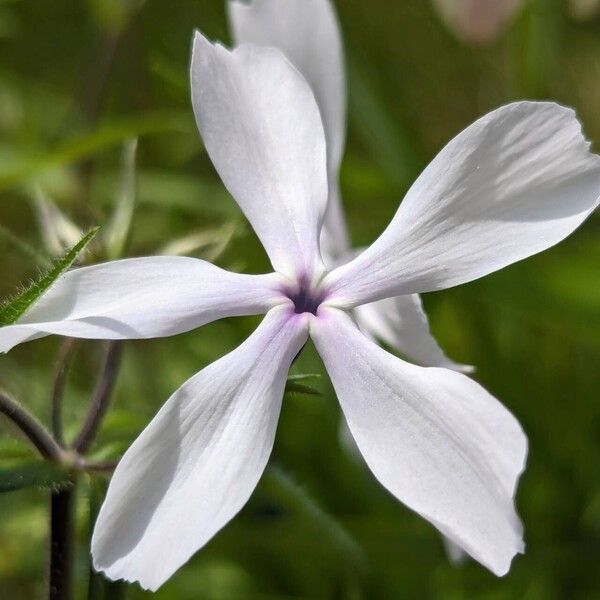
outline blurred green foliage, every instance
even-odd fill
[[[530,438],[529,464],[519,490],[518,505],[526,527],[527,554],[516,559],[510,574],[499,580],[472,561],[451,567],[435,529],[391,498],[339,441],[339,409],[326,376],[306,382],[297,379],[286,396],[271,467],[245,510],[153,597],[158,599],[409,598],[551,599],[600,598],[600,221],[596,214],[569,240],[550,251],[474,283],[424,297],[433,330],[451,358],[477,366],[476,377],[518,416]],[[0,295],[4,298],[37,272],[29,247],[44,255],[32,198],[37,185],[82,229],[107,223],[120,192],[121,143],[138,136],[138,202],[131,229],[130,255],[152,254],[171,242],[232,226],[235,232],[215,257],[220,266],[254,273],[268,270],[265,254],[216,177],[197,134],[191,112],[187,76],[192,27],[198,27],[211,37],[229,41],[221,0],[5,0],[0,3],[0,228]],[[449,138],[489,109],[517,98],[549,98],[575,107],[596,150],[600,139],[600,19],[575,23],[560,0],[531,0],[506,34],[490,47],[470,48],[453,39],[424,0],[348,0],[337,3],[347,51],[350,93],[349,138],[342,170],[342,188],[354,244],[370,243],[386,225],[411,181]],[[256,317],[222,321],[176,338],[128,343],[114,403],[91,453],[101,460],[118,457],[174,389],[199,369],[236,346],[257,323]],[[0,425],[0,476],[25,459],[35,486],[0,495],[0,598],[27,599],[43,594],[47,541],[48,473],[36,471],[33,452],[4,420]],[[47,422],[57,339],[49,338],[23,345],[0,359],[0,384]],[[100,361],[99,344],[81,342],[69,380],[65,408],[67,438],[81,422]],[[82,477],[77,493],[78,515],[77,593],[87,594],[89,517],[95,513],[104,477]],[[324,373],[314,350],[308,346],[292,369],[294,374]],[[105,590],[105,599],[152,597],[135,586],[113,585]],[[207,245],[191,243],[191,251],[206,257]],[[102,592],[104,581],[93,577],[89,585]],[[305,385],[322,395],[302,392]]]

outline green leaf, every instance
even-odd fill
[[[170,132],[186,132],[192,130],[193,126],[189,117],[180,113],[174,113],[156,112],[134,117],[120,119],[104,125],[87,135],[79,136],[64,143],[55,150],[38,156],[18,160],[0,170],[0,191],[33,178],[46,170],[66,164],[78,161],[93,155],[106,148],[122,142],[128,139],[152,134]]]
[[[291,382],[286,384],[284,394],[298,394],[314,396],[320,396],[322,395],[320,391],[310,386],[305,385]]]
[[[13,323],[25,313],[51,286],[60,276],[70,268],[78,256],[87,246],[95,236],[99,228],[97,227],[91,230],[74,246],[61,258],[55,261],[53,267],[45,273],[36,281],[32,283],[3,305],[0,309],[0,326],[5,326]]]
[[[314,396],[321,396],[322,392],[313,387],[299,382],[302,381],[321,378],[319,374],[297,374],[288,376],[284,394],[296,394]]]
[[[0,438],[0,461],[19,459],[31,458],[35,455],[30,445],[19,439],[5,438]]]
[[[122,168],[120,190],[111,219],[106,231],[106,242],[108,250],[109,258],[114,259],[121,257],[126,248],[130,235],[131,224],[135,207],[137,192],[136,167],[137,139],[133,139],[126,142],[123,149]]]
[[[4,466],[0,467],[0,492],[7,492],[29,487],[38,487],[55,489],[64,487],[71,484],[71,476],[65,469],[57,465],[47,461],[35,460],[27,460],[14,463],[9,466]]]
[[[311,379],[317,379],[315,380],[321,379],[321,374],[315,373],[309,373],[307,374],[295,374],[289,375],[287,379],[288,383],[293,382],[303,381]]]

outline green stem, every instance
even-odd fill
[[[74,556],[74,527],[75,485],[53,492],[51,496],[50,551],[49,600],[73,600],[73,579],[72,568]]]
[[[72,338],[66,338],[62,343],[59,349],[59,353],[56,365],[54,383],[52,393],[52,432],[55,440],[62,446],[64,445],[63,424],[63,415],[62,406],[67,377],[76,345],[76,341]]]
[[[103,418],[108,408],[110,398],[115,385],[121,361],[122,353],[122,343],[119,341],[112,341],[108,343],[103,366],[103,367],[91,400],[89,410],[81,430],[73,444],[73,448],[79,453],[85,453],[89,448],[94,440]]]
[[[5,392],[0,392],[0,414],[4,414],[7,418],[13,422],[32,443],[44,458],[60,463],[65,461],[65,453],[42,424],[20,404],[11,398]]]

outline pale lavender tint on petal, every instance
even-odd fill
[[[384,342],[410,360],[422,366],[436,366],[453,369],[460,372],[469,373],[473,372],[473,366],[456,363],[448,358],[430,331],[428,320],[419,295],[414,295],[392,297],[375,302],[358,306],[354,310],[356,321],[362,331],[371,337]]]
[[[414,183],[390,224],[380,237],[358,257],[328,274],[324,282],[332,295],[328,301],[333,305],[346,308],[388,297],[443,289],[473,280],[553,246],[569,235],[595,210],[600,200],[600,157],[592,153],[573,110],[551,103],[519,102],[494,110],[463,131],[444,148]]]
[[[328,195],[326,145],[322,121],[313,93],[303,78],[279,50],[243,44],[232,52],[219,45],[214,45],[196,31],[191,67],[192,102],[199,130],[208,153],[223,182],[243,211],[262,242],[276,270],[291,277],[304,273],[315,279],[323,273],[318,242]]]
[[[346,314],[336,309],[321,307],[317,318],[312,319],[310,327],[311,336],[326,366],[351,431],[365,460],[379,481],[400,500],[432,523],[444,534],[497,575],[506,573],[515,554],[523,551],[522,528],[514,507],[514,493],[519,476],[524,467],[527,450],[527,440],[516,419],[494,398],[470,378],[449,369],[417,367],[394,357],[363,336]]]
[[[263,313],[282,300],[277,288],[281,285],[282,277],[276,274],[258,275],[246,275],[228,272],[202,260],[193,258],[157,256],[153,257],[127,259],[74,269],[61,276],[47,292],[13,325],[0,328],[0,352],[6,352],[19,343],[51,334],[93,339],[137,339],[169,336],[191,330],[211,321],[227,317]]]
[[[262,475],[272,449],[286,378],[291,362],[306,342],[308,315],[294,315],[287,305],[272,309],[252,335],[234,351],[203,369],[175,392],[122,458],[114,474],[105,500],[97,520],[92,540],[93,566],[111,578],[139,582],[142,587],[155,591],[199,549],[205,544],[244,506]]]
[[[249,2],[233,1],[228,2],[228,13],[233,37],[236,44],[250,43],[280,49],[305,78],[313,91],[322,116],[326,136],[329,189],[328,205],[321,237],[321,247],[324,260],[329,267],[329,261],[338,259],[349,250],[349,242],[338,185],[338,171],[344,148],[346,121],[346,82],[342,40],[340,29],[332,3],[328,0],[253,0]]]

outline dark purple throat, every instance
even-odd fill
[[[294,306],[294,311],[296,314],[311,313],[316,315],[320,304],[324,301],[326,294],[321,290],[315,289],[310,286],[305,278],[300,278],[297,285],[289,289],[283,290],[284,294],[291,300]]]

